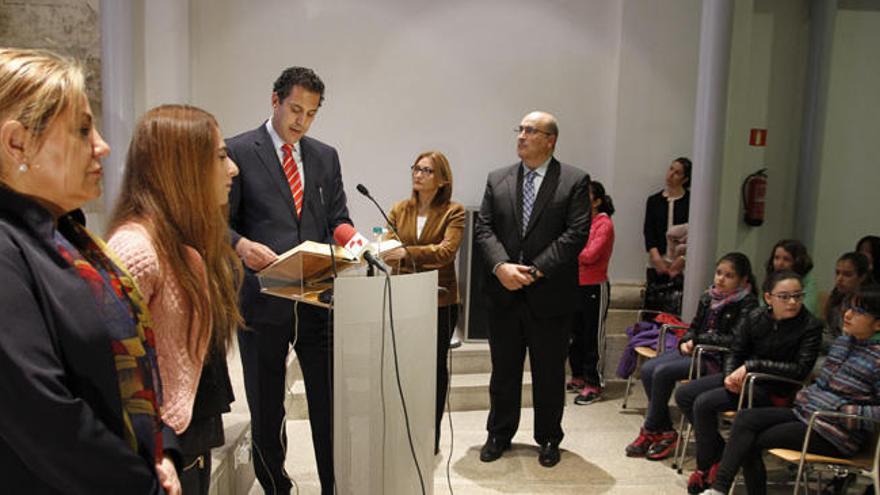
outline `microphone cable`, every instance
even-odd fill
[[[447,364],[448,376],[446,388],[446,399],[445,403],[450,433],[450,445],[446,465],[446,474],[447,484],[450,495],[454,495],[453,488],[451,482],[451,461],[454,450],[454,432],[452,416],[451,396],[452,368],[452,353],[453,349],[449,348],[447,352]],[[452,307],[455,305],[450,305],[445,308],[447,313],[446,337],[446,345],[449,345],[449,341],[455,326],[452,323]],[[456,320],[458,317],[458,310],[456,310]]]
[[[386,272],[383,295],[382,320],[382,331],[384,336],[385,328],[385,315],[386,299],[388,311],[392,344],[392,350],[396,382],[398,393],[401,403],[410,451],[419,479],[421,494],[426,495],[425,481],[416,454],[412,434],[408,410],[402,388],[400,377],[400,373],[395,330],[394,323],[391,284],[391,276]],[[380,379],[380,381],[384,381],[384,372]],[[384,349],[383,351],[382,361],[384,364]],[[383,416],[383,426],[385,422],[385,418]],[[383,452],[384,450],[384,437],[383,439]]]

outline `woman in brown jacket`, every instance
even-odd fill
[[[440,288],[438,297],[437,366],[435,434],[435,453],[439,452],[440,423],[444,409],[448,384],[447,359],[450,339],[457,322],[459,307],[458,289],[454,263],[461,240],[465,221],[465,211],[462,205],[451,201],[452,189],[452,173],[447,159],[440,151],[426,151],[419,155],[412,166],[412,197],[394,205],[388,218],[399,234],[403,246],[390,251],[383,256],[386,262],[392,263],[398,273],[407,273],[437,270]]]

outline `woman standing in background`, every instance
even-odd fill
[[[667,235],[674,226],[680,230],[686,229],[689,216],[689,184],[692,166],[691,161],[685,157],[679,157],[672,161],[666,173],[664,189],[647,198],[643,230],[645,245],[650,264],[647,270],[646,279],[649,291],[654,287],[670,284],[680,290],[683,284],[682,274],[685,264],[685,256],[668,252]],[[646,307],[646,309],[668,310],[673,308]],[[673,301],[675,306],[679,306],[681,301]]]
[[[451,201],[453,180],[450,166],[446,157],[440,151],[427,151],[420,154],[410,168],[412,181],[412,193],[410,198],[396,203],[392,208],[389,215],[390,222],[397,230],[404,247],[398,247],[382,255],[386,262],[395,262],[397,273],[407,273],[438,270],[438,280],[441,290],[438,296],[436,386],[435,443],[435,454],[439,452],[440,425],[445,405],[449,378],[447,363],[450,339],[457,323],[459,308],[458,288],[454,263],[464,230],[465,210],[461,204]]]

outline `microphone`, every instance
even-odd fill
[[[370,200],[378,209],[385,220],[387,225],[389,226],[397,239],[401,243],[401,247],[409,254],[409,252],[406,245],[401,238],[396,226],[389,218],[381,206],[370,194],[367,188],[363,184],[359,183],[356,187],[357,191]],[[410,258],[412,262],[413,273],[418,271],[416,265],[415,260],[411,255]]]
[[[335,241],[357,257],[364,259],[373,267],[384,273],[388,274],[388,269],[384,262],[374,256],[374,254],[368,250],[368,240],[358,232],[350,224],[342,223],[335,228],[333,236]]]

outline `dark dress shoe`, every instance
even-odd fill
[[[482,447],[480,453],[480,460],[483,462],[491,462],[500,458],[505,450],[509,449],[511,445],[509,440],[503,440],[496,437],[490,436]]]
[[[545,443],[540,446],[538,459],[540,464],[545,467],[554,467],[560,460],[560,451],[558,445],[551,443]]]

